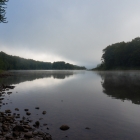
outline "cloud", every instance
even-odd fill
[[[9,1],[7,7],[7,18],[9,22],[8,24],[1,24],[0,29],[0,49],[14,55],[18,55],[22,57],[37,59],[43,61],[56,61],[62,60],[73,63],[79,65],[83,65],[89,68],[95,67],[100,61],[103,49],[110,44],[122,41],[129,41],[139,35],[140,28],[139,30],[140,19],[139,15],[140,11],[139,6],[140,2],[136,0],[133,4],[131,0],[118,1],[112,0],[98,0],[100,1],[92,0],[66,0],[68,1],[61,0],[57,1],[57,0],[50,1],[42,0],[41,2],[37,0],[31,1],[23,0],[25,1]]]

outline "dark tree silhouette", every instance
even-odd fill
[[[56,62],[52,62],[54,63],[49,62],[45,62],[37,61],[30,59],[26,59],[16,56],[12,56],[7,54],[3,52],[0,52],[0,70],[83,70],[87,68],[83,67],[67,63],[63,62],[64,61]]]
[[[96,69],[105,70],[112,70],[127,69],[131,70],[138,69],[140,70],[140,37],[138,37],[129,42],[121,42],[113,44],[108,46],[103,50],[102,61],[101,65],[98,65]]]
[[[10,1],[8,0],[0,0],[0,23],[7,23],[5,15],[6,14],[6,10],[4,9],[6,9],[5,5],[6,7],[6,2]]]

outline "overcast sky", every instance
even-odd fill
[[[8,22],[7,24],[0,23],[0,50],[12,55],[16,55],[21,57],[48,62],[63,61],[78,65],[85,66],[88,68],[92,68],[101,62],[102,50],[109,45],[117,42],[126,41],[130,41],[136,37],[140,36],[140,0],[10,0],[7,4],[7,11],[6,15]]]

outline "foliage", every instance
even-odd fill
[[[68,71],[68,69],[72,70],[76,70],[85,69],[85,67],[81,67],[67,63],[66,63],[62,61],[58,62],[54,62],[52,65],[52,69],[59,69],[57,70],[62,69],[60,70],[67,69]]]
[[[81,67],[73,65],[68,63],[62,62],[53,62],[55,63],[48,62],[44,62],[36,61],[31,59],[27,59],[21,58],[17,56],[15,56],[7,55],[6,53],[2,52],[0,52],[0,69],[3,70],[44,70],[59,69],[63,70],[64,68],[64,70],[85,69],[85,67]]]
[[[103,50],[102,60],[102,64],[98,67],[96,69],[106,70],[119,69],[140,69],[140,38],[138,37],[129,42],[125,43],[125,42],[116,43],[108,46]]]
[[[0,23],[3,22],[3,23],[7,23],[5,16],[6,12],[6,11],[5,8],[6,10],[5,4],[6,6],[6,2],[10,1],[8,0],[0,0]]]

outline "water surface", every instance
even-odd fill
[[[113,72],[79,71],[11,71],[15,75],[4,79],[0,79],[0,82],[9,85],[16,86],[12,91],[12,95],[6,95],[2,103],[9,103],[2,106],[0,110],[10,109],[17,113],[14,109],[17,107],[20,109],[21,116],[26,116],[24,109],[28,108],[32,114],[30,118],[34,121],[38,121],[41,117],[40,124],[46,123],[49,125],[43,126],[39,128],[43,131],[51,133],[53,139],[58,140],[86,140],[84,139],[91,140],[95,139],[104,140],[122,140],[127,139],[125,140],[140,139],[140,75],[140,71],[119,71]],[[66,124],[70,126],[70,129],[66,131],[62,131],[58,128],[63,124]],[[43,110],[47,111],[47,115],[42,115]],[[34,108],[38,106],[41,109],[37,110]],[[86,127],[91,129],[85,129]]]

